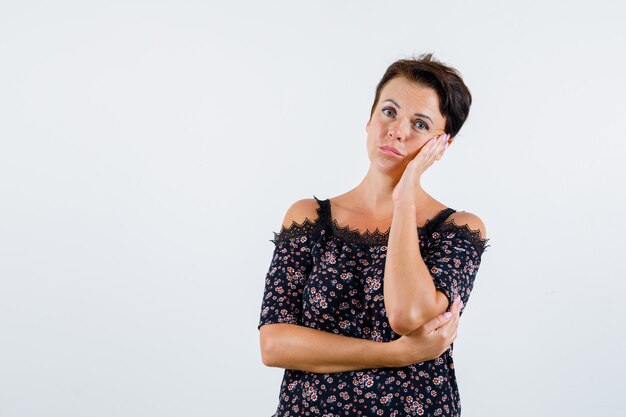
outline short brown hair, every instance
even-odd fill
[[[438,94],[440,106],[439,110],[446,119],[445,132],[454,138],[468,117],[472,99],[469,89],[464,83],[460,74],[457,70],[433,58],[432,53],[424,53],[412,59],[402,59],[395,62],[390,65],[376,87],[375,99],[371,109],[370,118],[373,114],[374,110],[378,103],[382,89],[393,78],[401,76],[433,89]]]

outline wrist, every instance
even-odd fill
[[[395,201],[394,200],[394,204],[393,208],[394,212],[400,210],[408,210],[412,212],[414,212],[416,207],[415,198],[412,196],[408,196],[406,197],[402,197]]]
[[[382,343],[382,353],[383,363],[385,367],[400,367],[405,366],[404,352],[398,338],[397,339],[389,342]]]

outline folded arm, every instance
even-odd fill
[[[421,327],[427,321],[447,310],[451,302],[452,293],[441,285],[437,285],[433,277],[442,272],[433,266],[429,267],[420,252],[414,204],[397,204],[394,208],[394,214],[388,242],[387,253],[384,276],[384,294],[385,306],[390,324],[395,333],[406,335]],[[479,230],[482,236],[486,235],[484,223],[475,215],[465,212],[457,212],[448,217],[458,225],[467,225],[470,229]],[[451,275],[460,275],[466,266],[459,259],[452,260],[443,256],[444,261],[459,265],[459,271],[453,270]]]
[[[364,369],[401,366],[400,355],[393,351],[395,346],[391,343],[383,343],[370,340],[345,336],[318,330],[295,324],[280,323],[262,325],[260,329],[260,341],[262,360],[266,366],[300,370],[318,373],[329,373],[350,371]]]

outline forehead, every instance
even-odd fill
[[[435,123],[441,122],[445,119],[439,110],[439,99],[435,90],[430,87],[424,86],[401,76],[391,79],[383,88],[380,95],[379,105],[383,103],[386,99],[392,99],[400,105],[402,111],[407,111],[412,114],[417,112],[426,114],[432,118]]]

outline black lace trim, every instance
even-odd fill
[[[369,245],[387,245],[391,227],[383,232],[377,228],[371,233],[368,228],[364,233],[357,229],[352,229],[347,225],[341,227],[335,219],[330,220],[330,214],[327,200],[320,200],[315,197],[319,204],[316,210],[318,217],[314,220],[306,217],[302,223],[293,222],[286,228],[283,224],[278,233],[274,232],[274,239],[269,240],[275,244],[292,238],[310,234],[317,228],[329,224],[333,235],[342,240],[356,244]],[[447,232],[456,232],[460,229],[467,234],[467,239],[477,250],[481,256],[488,246],[489,239],[483,239],[479,230],[470,229],[467,224],[459,225],[453,219],[441,221],[441,217],[445,219],[456,210],[446,207],[422,225],[417,227],[418,232],[432,232],[426,229],[434,225],[434,231]]]
[[[491,247],[487,243],[491,240],[488,238],[482,238],[480,230],[474,230],[470,228],[467,224],[460,225],[455,222],[453,218],[444,222],[436,231],[441,232],[452,232],[456,233],[460,229],[467,234],[467,239],[476,249],[481,257],[487,247]]]
[[[351,229],[348,225],[344,226],[339,226],[338,222],[333,218],[331,225],[334,235],[341,239],[352,243],[366,245],[387,245],[391,227],[384,231],[380,231],[377,227],[372,233],[367,228],[365,232],[362,232],[358,229]],[[429,219],[421,226],[417,226],[418,233],[427,230],[433,223],[436,224],[446,213],[450,214],[455,211],[449,208],[445,208]]]
[[[354,243],[368,245],[384,245],[387,243],[390,231],[390,228],[385,231],[381,231],[377,228],[371,233],[368,228],[365,232],[362,232],[358,229],[350,229],[349,225],[343,226],[339,226],[338,222],[334,218],[331,222],[331,226],[333,231],[333,235],[339,238],[339,239]]]
[[[294,221],[286,228],[283,224],[278,233],[274,232],[273,231],[274,239],[269,240],[276,245],[279,242],[311,233],[320,225],[319,221],[323,216],[322,212],[323,208],[320,204],[316,210],[318,216],[316,220],[312,220],[307,217],[306,216],[303,222],[299,224]]]
[[[311,221],[308,217],[302,222],[304,223],[299,224],[294,221],[292,223],[289,227],[285,228],[283,225],[278,233],[273,231],[274,237],[270,241],[276,244],[279,242],[303,235],[312,233],[318,221],[318,219]]]

